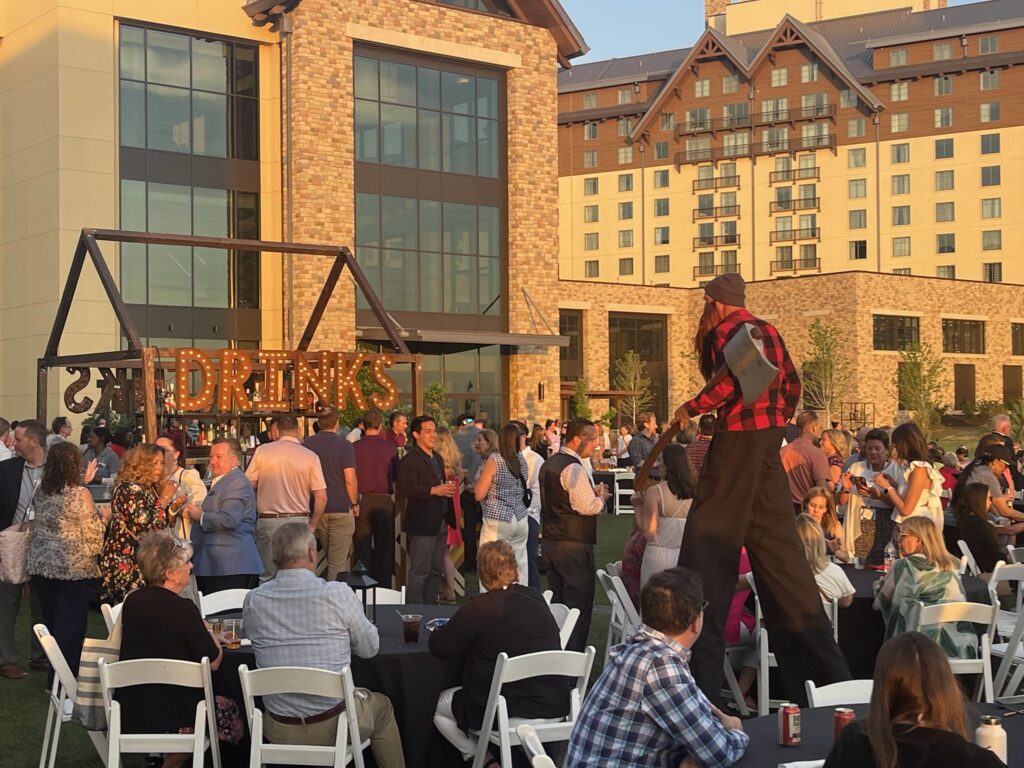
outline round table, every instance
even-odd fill
[[[778,718],[776,714],[745,720],[743,726],[750,737],[750,744],[746,753],[735,765],[741,768],[777,768],[780,764],[799,761],[823,760],[829,755],[833,742],[833,717],[834,707],[802,708],[801,715],[801,745],[793,747],[785,747],[778,744]],[[979,725],[981,715],[990,714],[1003,718],[1002,724],[1008,735],[1008,766],[1024,765],[1024,715],[1008,714],[1007,709],[998,705],[975,704],[967,704],[969,731],[973,734],[973,730]],[[867,705],[852,706],[858,719],[866,717],[868,710]]]
[[[433,716],[439,693],[445,689],[459,684],[462,660],[442,659],[430,654],[428,644],[429,631],[423,626],[432,618],[453,616],[457,606],[437,605],[382,605],[377,607],[377,624],[380,641],[378,653],[368,660],[352,656],[351,671],[356,685],[388,696],[393,705],[408,768],[424,766],[462,766],[461,755],[434,729]],[[213,679],[218,692],[243,701],[237,670],[241,664],[256,668],[254,652],[249,646],[234,650],[225,650],[223,663]],[[397,612],[423,615],[419,642],[406,644],[404,640],[401,620]],[[373,765],[369,750],[364,754],[368,765]],[[222,618],[240,615],[236,612],[220,614]]]
[[[874,596],[873,583],[884,576],[882,572],[869,569],[857,569],[852,565],[840,564],[855,590],[852,606],[840,609],[839,620],[839,645],[854,679],[872,679],[874,672],[875,658],[884,641],[885,627],[880,613],[873,609]],[[989,604],[990,598],[986,582],[965,573],[962,578],[967,601]]]

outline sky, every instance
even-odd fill
[[[574,64],[686,47],[692,44],[704,28],[703,0],[561,0],[562,5],[577,26],[591,50],[586,56],[574,60]],[[950,0],[949,5],[962,5],[973,0]]]

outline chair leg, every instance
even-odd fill
[[[56,750],[55,745],[51,745],[51,732],[54,726],[53,721],[55,714],[51,698],[51,702],[47,712],[46,722],[44,732],[44,736],[41,749],[39,768],[43,768],[48,764],[52,766],[52,760],[49,760],[51,749],[55,754]]]
[[[748,717],[750,713],[733,671],[729,654],[725,654],[723,662],[724,666],[724,676],[731,695],[741,716]]]
[[[50,747],[50,754],[48,764],[48,768],[54,768],[63,721],[62,713],[63,705],[61,702],[61,712],[54,714],[52,737],[52,741]]]

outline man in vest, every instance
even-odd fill
[[[559,451],[545,461],[540,470],[539,482],[541,499],[542,539],[543,556],[548,568],[548,583],[553,592],[553,602],[580,609],[579,618],[566,647],[567,650],[584,651],[589,633],[595,593],[595,568],[593,548],[596,541],[596,516],[604,510],[609,494],[603,482],[595,488],[583,465],[591,456],[597,445],[598,436],[593,422],[585,419],[575,419],[569,423]]]

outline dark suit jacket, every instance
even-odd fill
[[[255,531],[257,516],[254,488],[241,469],[232,469],[213,485],[202,505],[203,513],[201,523],[194,522],[191,529],[191,538],[194,548],[194,567],[197,576],[221,576],[262,573],[264,569],[255,541]]]
[[[19,499],[21,488],[21,482],[25,459],[19,456],[0,462],[0,531],[12,525]]]
[[[403,530],[410,535],[434,536],[438,534],[442,520],[447,520],[449,524],[454,526],[454,509],[450,498],[430,495],[430,489],[444,482],[444,470],[442,458],[435,452],[431,457],[414,444],[398,464],[396,483],[396,493],[407,499]]]

